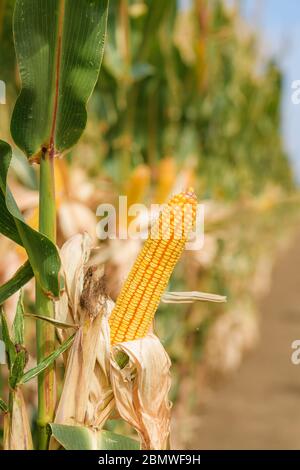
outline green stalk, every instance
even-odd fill
[[[39,228],[40,232],[47,236],[51,241],[56,242],[56,217],[55,194],[54,169],[53,166],[54,160],[47,151],[42,154],[40,165],[40,182],[39,205]],[[56,396],[56,391],[55,370],[53,365],[45,371],[38,375],[38,418],[37,422],[38,426],[39,446],[40,451],[48,448],[48,442],[49,438],[47,430],[47,426],[49,422],[53,421]],[[37,359],[38,363],[46,356],[52,353],[55,348],[55,328],[49,323],[38,319],[36,328],[37,348]],[[36,308],[37,314],[50,317],[54,317],[54,308],[53,301],[46,296],[36,282]]]

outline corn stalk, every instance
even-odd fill
[[[40,193],[39,216],[39,231],[46,236],[54,243],[56,243],[56,218],[55,195],[55,185],[53,164],[54,160],[53,155],[46,152],[41,156],[40,169]],[[56,399],[56,388],[54,364],[38,376],[38,415],[39,439],[39,449],[46,449],[48,444],[47,424],[53,421]],[[55,329],[53,325],[41,320],[37,320],[36,328],[37,350],[37,361],[40,362],[55,350]],[[36,313],[50,318],[54,318],[54,305],[52,300],[47,296],[36,281]]]

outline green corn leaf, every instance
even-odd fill
[[[11,339],[5,315],[3,310],[1,307],[0,312],[1,318],[2,334],[2,338],[5,344],[6,351],[8,360],[8,366],[11,371],[12,368],[17,355],[16,351],[15,346]]]
[[[37,157],[45,147],[54,155],[63,153],[72,147],[79,139],[86,125],[87,116],[86,105],[97,81],[103,56],[107,17],[108,0],[16,0],[13,26],[16,52],[22,83],[22,88],[13,113],[11,128],[12,135],[16,143],[28,157]]]
[[[32,165],[28,165],[28,160],[23,154],[19,153],[14,153],[13,158],[11,164],[11,169],[14,176],[22,185],[29,189],[34,191],[38,191],[39,187],[38,177],[34,167]]]
[[[8,406],[0,397],[0,410],[4,412],[5,413],[9,412],[8,411]]]
[[[26,362],[26,354],[25,350],[20,350],[17,354],[14,362],[11,371],[9,379],[9,384],[12,389],[15,389],[23,375]]]
[[[5,198],[0,200],[0,220],[3,216],[9,223],[6,230],[3,229],[3,225],[0,224],[0,230],[5,235],[24,246],[27,252],[30,263],[36,279],[45,293],[58,298],[60,292],[59,285],[58,275],[60,267],[60,260],[56,246],[45,236],[27,225],[24,220],[9,189],[6,184],[8,171],[12,156],[11,147],[6,143],[0,140],[0,191]]]
[[[170,2],[163,2],[160,0],[152,0],[151,6],[147,15],[146,16],[145,23],[143,29],[143,36],[138,53],[138,59],[144,59],[147,55],[153,43],[154,43],[153,38],[156,35],[159,28],[166,13],[170,7]]]
[[[69,348],[73,341],[75,335],[72,335],[57,349],[52,353],[44,359],[35,367],[26,372],[21,379],[19,383],[25,383],[32,379],[38,375],[43,371],[53,364],[54,361],[63,353]]]
[[[21,291],[19,298],[17,306],[16,313],[13,324],[13,339],[15,344],[23,345],[24,343],[24,313],[23,298],[22,293]]]
[[[33,277],[33,272],[29,261],[21,266],[12,278],[0,287],[0,305],[21,288]],[[1,207],[0,209],[0,215],[1,213]],[[1,233],[1,226],[0,231]],[[0,194],[1,196],[1,191]]]
[[[129,360],[129,356],[125,353],[122,351],[118,351],[114,356],[115,361],[116,361],[120,368],[121,369],[122,369],[128,364]]]
[[[67,328],[78,329],[79,327],[79,325],[75,324],[71,324],[66,322],[62,322],[54,318],[48,317],[42,315],[36,314],[25,314],[26,317],[29,317],[37,320],[39,319],[47,322],[50,323],[57,328],[62,329],[69,329]]]
[[[0,232],[7,237],[21,246],[23,246],[15,221],[13,217],[7,209],[6,205],[5,194],[0,189],[0,215],[1,213],[0,222]],[[1,159],[1,154],[0,157]]]
[[[133,439],[104,430],[98,431],[94,431],[86,427],[78,426],[71,426],[52,423],[50,425],[52,434],[59,443],[67,450],[139,450],[140,446],[139,442]]]

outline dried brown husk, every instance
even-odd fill
[[[61,257],[65,280],[65,291],[56,307],[56,319],[63,322],[72,323],[78,326],[73,344],[68,352],[64,385],[54,422],[61,424],[83,425],[98,430],[102,428],[108,417],[119,415],[136,429],[140,437],[143,449],[164,449],[168,447],[170,428],[170,413],[171,405],[168,399],[168,393],[171,385],[170,370],[170,359],[157,337],[151,331],[144,339],[120,344],[111,349],[108,319],[114,305],[101,290],[93,299],[95,292],[86,285],[85,278],[90,269],[101,277],[102,268],[88,268],[88,261],[91,249],[91,239],[86,235],[76,235],[65,244],[61,251]],[[128,363],[122,370],[114,357],[119,350],[129,357]],[[70,334],[69,330],[63,330],[61,335],[64,340]],[[51,447],[55,448],[55,443],[52,439]]]
[[[171,382],[170,370],[171,362],[159,339],[152,333],[141,339],[119,344],[113,347],[111,358],[111,380],[117,409],[121,417],[128,423],[135,428],[140,437],[143,449],[163,450],[169,448],[171,403],[168,398]],[[129,358],[128,364],[121,370],[115,358],[118,352],[124,352]]]
[[[17,388],[10,392],[11,396],[10,400],[11,404],[11,411],[5,414],[4,421],[4,435],[3,442],[4,450],[33,450],[33,445],[31,431],[25,403],[21,388]]]
[[[56,307],[56,319],[70,323],[78,326],[73,343],[67,355],[65,376],[63,389],[56,413],[55,422],[61,424],[73,424],[91,426],[95,428],[101,428],[107,417],[106,414],[102,415],[102,408],[106,408],[109,393],[104,393],[105,386],[109,390],[108,383],[107,364],[105,364],[105,355],[99,353],[107,348],[109,353],[109,342],[104,340],[102,332],[108,327],[108,322],[104,320],[111,305],[101,290],[101,280],[104,270],[100,267],[91,271],[91,281],[95,281],[95,285],[100,287],[99,292],[91,290],[85,281],[85,275],[89,269],[87,263],[90,255],[91,245],[91,240],[87,234],[73,236],[63,247],[61,251],[61,258],[65,281],[65,291]],[[63,340],[70,334],[69,330],[64,330],[60,333]]]

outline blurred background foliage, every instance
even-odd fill
[[[198,0],[193,2],[191,10],[179,10],[175,1],[162,2],[153,0],[146,2],[113,2],[110,11],[108,42],[98,93],[94,96],[93,109],[106,131],[102,135],[106,144],[106,162],[113,166],[117,182],[122,181],[131,167],[141,162],[149,164],[154,174],[159,160],[166,156],[172,156],[180,167],[188,158],[194,159],[201,192],[204,196],[231,199],[249,194],[256,194],[270,182],[279,183],[287,188],[291,186],[292,180],[287,159],[281,144],[280,131],[280,111],[281,73],[274,63],[259,63],[259,48],[254,37],[242,22],[237,9],[227,9],[223,1]]]
[[[187,9],[174,0],[112,0],[110,4],[107,43],[100,79],[89,105],[89,121],[82,140],[65,160],[59,160],[56,165],[57,181],[58,230],[60,243],[78,231],[87,230],[99,245],[95,260],[106,262],[108,291],[114,299],[140,247],[140,241],[115,240],[103,243],[96,240],[96,207],[102,202],[116,201],[119,194],[127,194],[130,203],[165,202],[172,193],[190,185],[194,186],[200,201],[205,203],[205,240],[203,249],[198,252],[186,252],[171,281],[170,290],[199,290],[228,295],[226,306],[199,304],[184,306],[161,305],[155,326],[173,360],[173,385],[172,398],[177,401],[174,420],[194,410],[201,397],[204,385],[214,377],[232,372],[240,365],[245,352],[254,347],[259,336],[259,324],[256,313],[255,301],[268,290],[275,253],[286,245],[298,221],[298,198],[289,162],[282,143],[280,110],[282,87],[281,71],[274,61],[263,58],[256,36],[242,20],[237,1],[232,7],[222,0],[193,0]],[[0,106],[0,137],[11,142],[8,123],[19,87],[11,27],[14,0],[0,0],[0,78],[7,83],[7,106]],[[15,148],[11,185],[27,220],[35,227],[37,222],[37,180],[34,167],[30,167]],[[1,255],[0,276],[3,283],[21,262],[24,255],[1,237],[0,248]],[[33,413],[36,405],[35,389],[28,387]],[[28,320],[28,344],[33,344],[33,328]],[[32,310],[30,285],[27,294],[27,308]],[[15,305],[12,301],[6,308],[13,310]],[[178,437],[180,444],[184,446],[184,437]],[[4,380],[0,378],[0,388],[4,388]]]
[[[293,179],[285,152],[282,146],[280,128],[281,72],[274,62],[261,59],[256,38],[240,17],[238,7],[229,8],[223,0],[193,0],[190,9],[182,9],[175,0],[164,1],[118,0],[110,4],[107,45],[100,81],[90,103],[90,120],[84,141],[91,148],[89,158],[80,158],[80,149],[74,150],[92,175],[99,175],[99,169],[113,179],[116,185],[124,185],[133,169],[142,162],[150,166],[153,183],[159,179],[159,162],[168,156],[174,159],[177,170],[187,163],[195,168],[199,190],[204,197],[234,199],[250,194],[258,194],[270,183],[278,184],[286,189],[292,188]],[[19,85],[15,62],[11,24],[14,0],[1,0],[0,32],[1,38],[1,79],[7,83],[8,106],[11,110]]]

